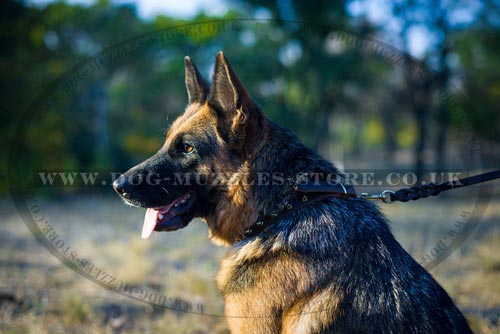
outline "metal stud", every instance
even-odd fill
[[[289,211],[290,210],[294,207],[292,205],[288,203],[287,205],[286,203],[286,207]]]
[[[259,221],[254,225],[259,226],[263,226],[264,224],[264,222],[263,221]]]
[[[251,234],[252,233],[252,229],[248,229],[244,231],[244,234]]]
[[[307,202],[308,200],[308,198],[305,194],[302,199],[303,202]]]
[[[276,213],[271,213],[270,216],[271,218],[275,218],[279,215]]]

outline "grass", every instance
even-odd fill
[[[79,275],[54,258],[32,235],[21,220],[11,202],[6,199],[0,201],[0,212],[4,218],[0,233],[0,333],[176,333],[229,333],[223,317],[201,316],[157,308],[107,290]],[[200,221],[194,221],[185,229],[172,233],[154,234],[148,242],[139,239],[144,210],[126,207],[115,198],[88,196],[81,195],[60,200],[42,200],[39,207],[62,239],[83,258],[88,259],[97,267],[135,287],[149,289],[179,302],[194,305],[202,305],[205,313],[223,315],[223,302],[213,280],[225,249],[214,247],[207,239],[206,227]],[[500,231],[500,197],[496,197],[486,210],[479,225],[463,245],[431,271],[460,307],[477,333],[498,333],[500,329]],[[471,210],[474,201],[460,198],[446,198],[402,204],[384,205],[382,209],[392,222],[391,226],[398,240],[417,260],[425,256],[447,231],[463,210]]]
[[[87,300],[80,293],[76,291],[72,291],[68,296],[64,296],[64,300],[61,306],[61,311],[62,319],[64,323],[70,325],[77,324],[83,324],[91,318],[91,308]]]
[[[151,244],[136,238],[129,238],[126,240],[112,240],[99,247],[101,254],[100,256],[108,259],[109,264],[107,267],[121,279],[131,284],[139,284],[146,281],[152,275],[153,263],[146,260],[151,247]]]

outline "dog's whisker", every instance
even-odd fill
[[[162,190],[164,190],[169,197],[170,195],[170,194],[166,188],[162,186],[162,188],[161,186]]]

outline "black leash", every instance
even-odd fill
[[[450,190],[494,180],[500,178],[500,170],[497,170],[489,172],[456,180],[451,180],[446,182],[437,184],[433,183],[407,188],[403,188],[396,191],[385,190],[378,194],[373,195],[365,193],[363,193],[358,197],[368,199],[379,199],[386,203],[391,203],[397,201],[406,202],[412,200],[417,200],[419,199],[437,195],[444,191]]]
[[[254,224],[242,234],[238,240],[243,240],[258,234],[271,225],[301,208],[310,204],[329,197],[344,198],[359,198],[373,200],[381,200],[385,203],[392,203],[398,201],[405,202],[438,195],[440,193],[452,189],[456,189],[493,180],[500,178],[500,170],[496,170],[490,172],[477,175],[456,180],[452,180],[442,183],[431,183],[423,185],[400,189],[396,191],[385,190],[378,194],[374,194],[362,193],[358,195],[353,186],[343,184],[339,182],[334,184],[329,184],[314,182],[297,185],[295,189],[295,196],[286,204],[282,210],[276,213],[270,213],[260,221]]]

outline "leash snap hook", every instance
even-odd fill
[[[365,193],[365,192],[360,194],[359,198],[361,198],[371,200],[381,200],[385,203],[389,204],[393,202],[391,196],[393,193],[394,195],[394,191],[389,190],[385,190],[378,194],[373,194]]]
[[[381,200],[385,203],[389,204],[393,202],[391,196],[396,192],[389,190],[383,190],[379,195]]]

